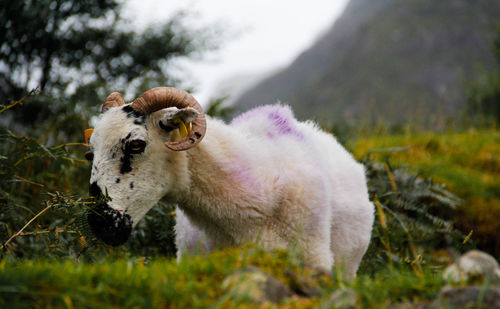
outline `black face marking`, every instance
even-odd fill
[[[135,118],[133,123],[137,125],[144,125],[145,127],[146,120],[146,116],[143,114],[135,110],[129,105],[122,107],[122,111],[124,111],[127,115],[128,118]]]
[[[133,109],[130,105],[127,105],[123,107],[122,110],[123,111],[127,114],[127,117],[132,117],[139,118],[144,116],[143,114]]]
[[[89,188],[89,195],[95,197],[97,197],[102,194],[102,190],[100,188],[97,184],[97,182],[92,182]]]
[[[125,153],[125,155],[124,156],[120,158],[121,163],[120,172],[122,174],[128,173],[132,171],[131,162],[131,160],[133,156],[130,154]]]
[[[132,221],[130,215],[118,211],[111,208],[106,204],[100,204],[91,209],[87,214],[87,220],[94,235],[100,239],[105,243],[112,246],[118,246],[123,244],[129,239],[132,229]]]
[[[130,186],[130,189],[133,189],[134,188],[134,184],[132,181],[129,186]]]
[[[131,140],[132,136],[132,132],[129,132],[125,138],[120,139],[121,147],[121,151],[123,152],[123,156],[120,159],[121,164],[120,169],[120,174],[124,174],[128,173],[132,171],[131,161],[134,154],[138,154],[143,152],[146,146],[146,142],[139,139],[135,139]],[[112,159],[116,158],[116,152],[113,152]]]
[[[115,183],[119,183],[120,182],[120,178],[116,178]]]
[[[145,123],[146,117],[144,116],[140,116],[142,117],[139,117],[134,120],[134,124],[139,125],[144,125]]]
[[[122,151],[124,156],[120,158],[121,164],[120,171],[121,175],[132,171],[131,162],[133,155],[142,153],[145,149],[146,145],[145,141],[139,139],[135,139],[131,141],[127,141],[132,137],[130,132],[125,138],[120,140],[122,144]]]
[[[198,132],[194,132],[194,136],[195,135],[197,139],[201,138],[201,134]]]

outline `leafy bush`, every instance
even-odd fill
[[[437,249],[450,247],[461,248],[460,241],[465,237],[460,232],[454,229],[452,219],[454,211],[460,202],[459,198],[446,190],[442,185],[436,184],[429,178],[421,178],[416,174],[412,174],[403,168],[393,169],[388,162],[378,163],[368,158],[364,160],[367,172],[369,192],[371,198],[374,203],[376,214],[371,243],[362,265],[365,270],[374,271],[385,267],[389,264],[407,265],[416,271],[421,271],[422,264],[443,263],[432,256],[432,251]]]
[[[479,115],[478,124],[489,124],[492,122],[500,123],[500,73],[493,74],[493,73],[469,86],[468,93],[468,102],[467,111],[478,117]]]
[[[443,133],[423,132],[415,133],[374,135],[350,141],[349,147],[357,158],[362,158],[373,149],[384,149],[404,147],[405,151],[391,152],[389,157],[387,152],[372,153],[370,157],[382,162],[390,159],[393,166],[407,166],[411,173],[417,171],[424,178],[431,178],[436,182],[446,184],[446,188],[460,197],[463,201],[453,214],[452,220],[456,228],[466,234],[473,233],[470,239],[474,241],[478,248],[495,256],[500,256],[500,239],[497,234],[500,229],[500,221],[496,218],[500,217],[500,131],[492,129],[482,130],[471,129],[463,132],[451,131]]]
[[[84,144],[80,142],[69,143],[48,147],[33,138],[18,135],[0,126],[0,256],[7,256],[11,258],[34,258],[38,257],[55,258],[67,257],[76,258],[82,255],[87,258],[110,255],[152,255],[175,256],[175,249],[173,228],[175,221],[173,214],[173,206],[161,203],[148,213],[132,234],[129,242],[122,248],[111,248],[98,241],[91,233],[86,220],[86,212],[96,203],[86,194],[90,168],[89,164],[83,160]],[[7,105],[0,111],[0,115],[14,106],[22,104],[25,98]]]
[[[85,163],[78,158],[78,152],[83,153],[83,148],[76,152],[77,157],[70,155],[69,148],[84,145],[80,143],[68,143],[50,147],[42,144],[33,138],[17,135],[4,128],[0,128],[0,239],[2,243],[0,256],[6,254],[12,257],[61,256],[73,255],[78,247],[79,232],[73,228],[74,219],[74,209],[86,207],[90,201],[73,196],[84,196],[81,191],[81,184],[85,183],[88,176]],[[27,97],[12,103],[1,110],[0,115],[14,106],[22,104]],[[79,194],[69,194],[75,191]]]
[[[469,85],[467,97],[467,110],[468,114],[478,115],[480,119],[479,125],[484,123],[488,124],[492,121],[500,124],[500,45],[500,26],[498,26],[496,39],[494,43],[493,50],[495,56],[497,60],[497,64],[492,71]]]

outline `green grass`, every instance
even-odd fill
[[[473,232],[473,238],[481,249],[500,255],[500,240],[497,236],[500,229],[500,167],[500,130],[470,130],[465,132],[425,133],[375,136],[360,138],[349,143],[349,147],[357,158],[362,158],[375,149],[386,149],[398,147],[402,147],[406,149],[401,151],[378,151],[371,154],[373,158],[379,161],[389,160],[392,165],[403,165],[409,167],[423,176],[432,178],[437,182],[447,184],[447,189],[463,199],[463,204],[457,211],[455,219],[456,225],[466,233]]]
[[[60,262],[53,262],[29,260],[15,263],[4,262],[0,263],[0,306],[11,308],[36,305],[40,307],[111,308],[141,307],[146,308],[208,308],[223,297],[221,284],[225,276],[248,265],[255,265],[283,279],[283,274],[276,273],[279,269],[284,270],[288,255],[284,252],[271,253],[254,249],[234,251],[216,252],[207,257],[203,256],[195,256],[178,264],[175,260],[162,258],[150,261],[139,258],[134,258],[115,260],[102,260],[92,264],[67,260]],[[297,270],[297,266],[287,263],[286,268]]]
[[[172,259],[161,258],[148,261],[140,258],[100,261],[96,263],[76,262],[69,260],[50,262],[42,260],[24,260],[16,262],[0,261],[0,307],[9,308],[39,307],[82,308],[214,308],[255,307],[243,299],[232,299],[221,286],[225,277],[248,266],[255,266],[274,276],[290,286],[290,279],[285,273],[290,270],[320,289],[322,295],[312,298],[294,296],[284,301],[279,307],[284,308],[315,308],[321,305],[330,306],[329,295],[340,288],[350,288],[356,291],[358,297],[357,308],[384,307],[392,303],[404,302],[415,303],[430,302],[444,284],[439,272],[427,270],[420,272],[387,268],[379,272],[373,277],[361,273],[355,282],[344,281],[338,273],[318,275],[315,271],[301,265],[293,255],[284,251],[271,252],[253,248],[217,251],[207,256],[195,256],[178,263]],[[261,308],[277,307],[271,303],[262,303]]]

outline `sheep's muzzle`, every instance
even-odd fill
[[[94,235],[105,243],[112,246],[118,246],[124,244],[130,237],[132,229],[132,220],[129,214],[123,213],[111,208],[106,204],[98,204],[87,213],[87,220]]]

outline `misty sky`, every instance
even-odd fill
[[[346,5],[347,0],[310,0],[306,1],[286,0],[191,0],[187,1],[159,0],[126,0],[125,13],[136,21],[138,27],[143,27],[150,21],[158,21],[168,18],[179,9],[183,9],[193,14],[192,22],[195,27],[216,22],[222,25],[232,39],[225,42],[220,50],[209,55],[201,61],[180,62],[177,66],[185,69],[182,71],[178,69],[174,72],[198,87],[195,96],[204,106],[209,98],[226,94],[220,89],[221,84],[235,86],[243,81],[254,79],[288,64],[301,52],[313,43],[321,33],[330,27]]]

